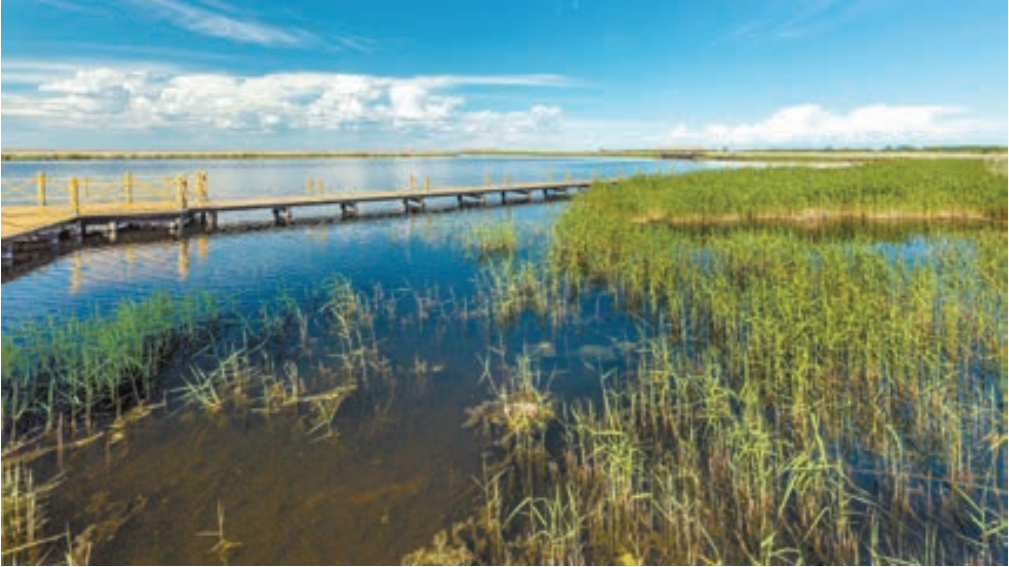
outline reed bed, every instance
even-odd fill
[[[774,224],[788,220],[805,223],[848,218],[872,218],[891,221],[903,218],[979,218],[1006,222],[1005,175],[991,169],[983,160],[903,160],[837,168],[791,167],[751,168],[717,171],[703,171],[671,176],[638,176],[613,187],[591,191],[577,198],[575,208],[586,213],[566,215],[561,223],[579,222],[608,224],[614,221],[636,224],[697,224],[736,223],[759,220]]]
[[[640,178],[579,197],[558,223],[547,267],[541,267],[535,289],[603,290],[644,321],[651,337],[637,346],[635,370],[600,375],[599,397],[557,405],[552,422],[518,446],[502,427],[496,447],[509,449],[488,466],[475,516],[438,536],[433,546],[403,559],[408,562],[464,560],[492,564],[604,563],[609,564],[999,564],[1009,555],[1006,472],[1007,450],[1007,251],[1000,223],[889,226],[882,237],[865,221],[812,232],[789,223],[748,222],[756,211],[801,210],[811,206],[841,210],[955,211],[1004,220],[1003,183],[982,164],[879,164],[846,170],[766,170],[683,176],[688,180]],[[681,225],[662,215],[662,222],[635,223],[637,216],[647,210],[703,215],[742,215],[738,227]],[[502,404],[498,390],[473,412],[476,417]],[[989,179],[998,187],[999,203],[989,200]],[[515,375],[538,375],[521,364]],[[723,190],[743,199],[739,202],[714,192]],[[797,184],[770,192],[785,179]],[[931,168],[918,185],[919,168]]]
[[[113,313],[82,319],[75,316],[63,321],[48,320],[5,333],[2,338],[3,432],[5,449],[15,445],[19,436],[51,432],[61,424],[66,428],[90,430],[98,419],[105,417],[120,417],[125,411],[151,394],[168,363],[183,349],[192,348],[212,330],[217,321],[215,302],[208,295],[192,294],[175,300],[166,294],[155,294],[146,299],[121,303]]]

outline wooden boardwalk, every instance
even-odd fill
[[[427,188],[413,188],[401,190],[364,192],[350,191],[320,195],[264,197],[229,200],[198,199],[190,202],[185,193],[185,184],[181,184],[181,195],[157,201],[82,203],[75,196],[73,205],[5,205],[0,208],[3,245],[29,240],[70,229],[82,236],[89,226],[100,226],[114,236],[119,226],[135,223],[163,222],[174,230],[191,222],[200,222],[209,228],[216,228],[219,214],[226,212],[260,210],[269,211],[278,224],[292,222],[294,208],[339,206],[342,217],[353,217],[359,215],[359,205],[366,203],[401,203],[405,213],[423,212],[431,199],[455,199],[459,206],[470,204],[486,204],[488,196],[498,195],[501,203],[532,200],[534,193],[542,193],[543,197],[563,196],[571,190],[584,189],[597,182],[607,183],[613,180],[574,180],[569,178],[560,181],[493,184],[469,187]]]

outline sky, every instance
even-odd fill
[[[774,148],[1007,143],[1007,5],[1001,0],[934,1],[927,0],[445,0],[8,0],[2,7],[0,37],[8,39],[0,61],[2,149],[175,149],[380,150],[490,148],[571,149],[678,147]]]

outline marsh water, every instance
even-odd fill
[[[107,313],[123,300],[141,300],[160,290],[177,297],[195,291],[208,291],[225,312],[242,314],[252,335],[283,305],[310,316],[321,308],[318,295],[333,278],[345,278],[370,306],[375,326],[367,346],[374,349],[375,385],[350,397],[339,409],[330,436],[313,435],[302,412],[267,415],[247,411],[201,412],[173,402],[171,393],[184,384],[194,361],[176,360],[160,392],[168,405],[129,427],[115,439],[49,458],[45,465],[63,476],[50,501],[49,521],[68,530],[93,563],[389,563],[431,541],[432,534],[466,516],[479,485],[484,449],[471,430],[462,428],[466,409],[486,397],[485,369],[511,363],[523,352],[536,358],[553,391],[572,396],[597,389],[599,372],[630,363],[623,344],[635,337],[637,322],[616,312],[605,295],[585,296],[569,317],[554,322],[529,316],[501,325],[487,314],[482,289],[489,263],[467,252],[460,237],[482,223],[507,221],[518,228],[517,258],[538,258],[545,253],[550,224],[566,205],[561,201],[413,216],[393,216],[349,222],[303,221],[291,227],[251,231],[198,232],[154,242],[85,247],[2,285],[2,325],[5,332],[35,321]],[[571,172],[573,177],[690,169],[698,165],[656,161],[511,159],[465,157],[450,159],[238,161],[224,162],[73,162],[4,164],[3,178],[27,177],[41,170],[51,176],[117,177],[128,169],[138,176],[206,170],[214,197],[299,194],[308,175],[344,190],[403,187],[411,174],[430,177],[432,186],[479,184],[486,173],[523,182]],[[331,334],[312,324],[307,338],[290,329],[281,332],[282,353],[271,351],[271,365],[293,364],[309,387],[344,355]],[[240,545],[218,548],[222,528],[227,540]],[[248,222],[248,216],[221,221]]]

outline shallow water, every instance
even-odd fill
[[[577,317],[558,326],[531,316],[500,326],[482,311],[481,278],[487,266],[464,250],[461,237],[479,223],[507,221],[518,226],[520,259],[543,255],[550,224],[566,204],[553,202],[408,217],[378,218],[349,223],[312,224],[258,231],[192,235],[157,242],[108,245],[79,250],[2,285],[3,330],[16,329],[29,321],[107,312],[124,299],[141,299],[161,290],[178,297],[194,290],[210,291],[226,309],[255,317],[289,300],[307,313],[318,313],[318,289],[337,276],[347,278],[358,292],[373,301],[376,351],[387,368],[379,385],[356,392],[340,408],[334,423],[338,436],[321,439],[308,432],[307,407],[268,417],[244,410],[205,414],[171,400],[168,407],[124,429],[124,435],[42,461],[42,470],[66,475],[53,494],[49,515],[54,525],[67,526],[94,563],[392,563],[471,512],[485,449],[472,430],[462,429],[466,409],[486,398],[485,362],[499,378],[501,366],[525,351],[534,356],[554,391],[573,396],[598,389],[597,371],[625,367],[630,358],[616,356],[615,339],[634,339],[636,323],[615,313],[605,295],[586,297]],[[523,160],[368,160],[354,167],[375,169],[358,175],[379,185],[417,166],[436,169],[439,182],[461,184],[479,176],[489,164],[539,174],[564,163]],[[197,166],[209,170],[212,179],[229,178],[234,188],[251,179],[290,178],[307,164],[299,161],[278,163],[183,164],[172,162],[129,164],[136,172]],[[296,344],[273,362],[293,362],[310,388],[334,362],[333,337],[314,327],[309,345]],[[111,172],[128,164],[43,164],[60,175]],[[184,383],[194,361],[178,360],[164,378],[164,397]],[[219,505],[223,511],[226,539],[239,543],[224,554],[215,549]],[[3,170],[4,177],[32,168],[30,163]],[[351,167],[342,160],[313,167]],[[644,167],[665,168],[667,164],[644,162]],[[583,169],[600,164],[574,162]],[[445,174],[450,161],[459,169]]]

